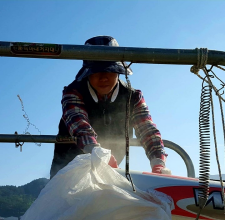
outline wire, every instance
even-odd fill
[[[23,133],[27,135],[31,135],[31,138],[32,136],[28,131],[28,130],[30,126],[30,125],[34,127],[39,133],[41,136],[41,131],[33,124],[31,123],[29,118],[24,108],[23,102],[20,96],[18,94],[17,96],[21,103],[22,111],[24,112],[23,116],[27,122],[27,125],[25,131]],[[32,138],[35,144],[38,146],[41,146],[41,143],[36,143],[34,139]],[[21,152],[22,150],[22,146],[24,143],[22,145],[20,144],[17,146],[21,146]],[[17,135],[17,132],[16,133]]]
[[[128,77],[127,68],[129,68],[132,63],[131,63],[127,66],[126,67],[123,61],[122,63],[125,69],[125,75],[128,87],[128,91],[129,91],[127,99],[126,108],[126,112],[125,129],[126,147],[126,174],[125,172],[126,177],[131,183],[134,192],[135,191],[136,191],[130,174],[129,171],[129,130],[130,112],[130,104],[132,92],[131,88],[131,84],[129,79]]]
[[[224,189],[222,176],[221,171],[219,159],[218,152],[217,142],[216,137],[216,130],[215,126],[214,111],[213,98],[211,93],[211,100],[212,114],[213,130],[214,139],[215,147],[215,151],[217,163],[218,169],[220,180],[222,196],[222,198],[224,206],[225,208],[225,200]],[[223,134],[224,132],[224,118],[222,104],[221,100],[218,96],[220,105],[222,121],[223,127]],[[212,80],[211,82],[210,75],[208,73],[209,71],[212,72],[212,70],[207,70],[206,68],[204,69],[203,69],[208,79],[210,85],[212,85]],[[216,78],[218,79],[223,83],[217,76]],[[225,139],[225,133],[224,135],[224,141]],[[213,72],[214,76],[216,75]]]

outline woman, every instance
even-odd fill
[[[83,66],[78,73],[75,80],[68,86],[64,88],[63,92],[62,103],[63,115],[59,125],[59,135],[70,135],[77,138],[77,144],[68,144],[64,145],[60,144],[55,144],[54,156],[50,173],[51,178],[62,168],[66,165],[78,155],[84,153],[90,153],[94,147],[99,146],[104,148],[111,149],[112,155],[108,165],[114,167],[118,167],[117,163],[120,163],[125,155],[125,129],[126,107],[127,98],[130,91],[125,83],[119,79],[119,74],[126,74],[125,63],[119,62],[97,61],[89,61],[83,60]],[[132,88],[131,92],[130,113],[131,111],[130,124],[133,127],[128,130],[135,129],[135,133],[145,150],[146,154],[150,161],[153,173],[171,173],[165,166],[166,156],[160,133],[153,122],[141,91]],[[113,37],[107,36],[98,36],[87,40],[84,45],[119,46],[117,42]],[[132,70],[127,67],[127,74],[132,75]]]

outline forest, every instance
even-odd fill
[[[15,186],[0,186],[0,216],[3,217],[8,217],[12,216],[17,217],[22,216],[31,205],[38,196],[40,192],[45,186],[48,182],[49,180],[45,178],[40,178],[22,186],[17,187]]]

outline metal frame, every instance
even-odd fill
[[[62,59],[89,60],[114,61],[129,61],[135,63],[141,63],[164,64],[172,64],[193,65],[198,63],[198,50],[194,49],[171,49],[149,48],[121,47],[107,47],[99,46],[77,45],[54,44],[36,43],[12,42],[0,41],[0,56],[11,57],[20,57],[39,58]],[[221,65],[225,66],[225,52],[222,51],[208,50],[208,54],[207,64],[216,65]]]
[[[56,59],[90,60],[113,61],[128,61],[134,63],[168,64],[195,65],[198,63],[199,55],[199,51],[196,49],[171,49],[149,48],[119,47],[87,46],[89,45],[75,45],[36,43],[14,42],[0,41],[0,56],[11,57],[43,58]],[[18,143],[21,142],[50,143],[67,143],[76,142],[76,138],[51,135],[16,135],[0,134],[0,142]],[[187,168],[188,177],[195,177],[195,170],[191,159],[184,149],[172,142],[167,140],[163,140],[165,147],[169,148],[177,152],[183,159]],[[216,65],[221,65],[225,66],[225,52],[222,51],[208,50],[207,55],[207,64]],[[138,140],[134,138],[130,139],[130,146],[141,146]]]
[[[74,138],[70,136],[47,135],[20,135],[16,134],[14,135],[4,134],[0,134],[0,142],[15,143],[29,142],[32,143],[64,143],[62,144],[71,143],[76,143],[76,138]],[[187,176],[190,177],[195,177],[195,171],[194,166],[191,159],[187,153],[183,148],[176,144],[172,142],[167,140],[163,140],[164,146],[168,148],[173,150],[179,154],[184,161],[187,169]],[[141,145],[138,139],[134,138],[130,138],[130,146],[136,146],[140,147]]]

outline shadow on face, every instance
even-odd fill
[[[95,73],[89,76],[89,81],[91,85],[98,93],[98,94],[103,96],[110,93],[113,89],[117,83],[118,81],[118,74],[116,73],[101,72],[99,73]]]

